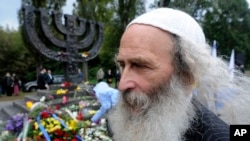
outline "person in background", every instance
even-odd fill
[[[118,90],[111,87],[105,82],[102,81],[98,83],[97,84],[93,89],[97,98],[101,105],[100,109],[97,111],[91,119],[91,122],[94,123],[99,123],[100,119],[104,117],[110,109],[116,105],[119,98],[119,92]]]
[[[78,78],[77,83],[82,83],[84,79],[84,76],[82,71],[80,70],[82,69],[78,69],[78,73],[77,78]]]
[[[119,84],[121,73],[120,75],[120,71],[121,70],[117,69],[115,75],[115,88],[117,88]]]
[[[7,72],[5,75],[1,80],[2,90],[2,94],[5,95],[6,93],[7,85],[6,87],[7,81],[6,83],[7,79]]]
[[[18,96],[20,91],[20,85],[21,87],[20,82],[20,80],[18,76],[14,73],[12,75],[14,81],[13,94],[16,96]]]
[[[14,81],[12,76],[11,76],[9,72],[7,72],[6,75],[6,90],[7,96],[12,96],[13,92]]]
[[[245,71],[245,67],[242,63],[242,65],[240,65],[240,70],[244,75]]]
[[[118,141],[184,141],[229,141],[229,128],[228,124],[250,123],[250,115],[248,111],[250,110],[249,82],[249,78],[244,76],[240,77],[236,76],[232,82],[230,79],[230,74],[228,70],[228,64],[221,59],[211,56],[211,47],[207,44],[205,36],[203,31],[199,24],[191,16],[184,12],[179,10],[168,8],[159,8],[148,12],[139,16],[129,23],[121,39],[117,59],[122,71],[119,86],[119,90],[121,94],[121,98],[112,112],[108,115],[110,126],[113,132],[113,139]],[[198,90],[198,96],[202,95],[206,96],[209,93],[215,93],[224,88],[228,88],[233,87],[238,96],[225,104],[232,105],[227,109],[223,109],[225,117],[235,117],[232,121],[220,118],[203,105],[193,94],[193,90]]]
[[[47,89],[48,91],[49,87],[48,82],[47,83],[47,78],[46,69],[45,68],[41,68],[40,70],[40,74],[39,72],[37,83],[38,89],[42,90]]]
[[[54,84],[53,83],[54,77],[53,76],[50,69],[49,71],[48,69],[47,74],[47,81],[48,85]]]
[[[99,82],[103,81],[105,75],[103,70],[102,67],[100,67],[97,72],[96,76],[97,80],[97,82]]]
[[[111,69],[108,69],[108,70],[105,76],[106,78],[106,82],[111,86],[113,82],[113,75]]]

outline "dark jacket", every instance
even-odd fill
[[[46,89],[45,84],[47,84],[47,75],[45,74],[40,73],[38,77],[37,83],[38,89]]]
[[[198,102],[194,100],[193,103],[196,109],[196,117],[192,122],[191,128],[187,131],[185,135],[186,141],[229,141],[230,136],[229,132],[230,134],[229,126],[217,116],[202,105]]]

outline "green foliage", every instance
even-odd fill
[[[126,1],[120,0],[113,3],[114,5],[114,15],[116,16],[110,17],[109,21],[105,21],[106,28],[105,31],[105,38],[103,48],[100,53],[101,63],[104,67],[105,69],[110,68],[114,70],[116,67],[116,65],[114,61],[115,57],[115,55],[118,51],[119,46],[120,42],[120,39],[128,23],[133,20],[135,16],[140,15],[140,14],[145,12],[144,5],[144,1],[140,0],[130,0]]]
[[[219,53],[225,55],[230,56],[231,50],[235,49],[236,54],[241,53],[245,54],[247,58],[250,58],[250,53],[249,55],[250,47],[250,31],[249,33],[250,27],[250,11],[248,7],[247,2],[244,0],[239,0],[223,1],[217,0],[212,3],[213,7],[208,10],[204,18],[203,26],[206,36],[209,40],[210,42],[213,40],[217,40],[218,44],[218,49]],[[246,62],[250,64],[250,61]]]
[[[99,56],[101,65],[106,69],[109,68],[115,69],[116,67],[114,60],[115,54],[117,53],[121,36],[126,26],[135,16],[145,12],[144,5],[144,1],[142,0],[126,0],[128,1],[121,0],[115,1],[117,0],[105,0],[99,1],[95,0],[91,1],[87,0],[77,0],[78,5],[76,5],[76,7],[75,14],[81,17],[84,17],[88,19],[94,19],[94,20],[103,22],[105,26],[104,30],[104,39],[103,46],[100,52]]]
[[[20,77],[25,80],[26,78],[27,80],[27,71],[35,67],[31,64],[34,64],[35,63],[31,56],[29,54],[28,50],[26,49],[22,40],[21,33],[18,31],[6,29],[2,29],[1,27],[0,32],[0,43],[1,41],[0,48],[0,74],[1,76],[5,75],[6,72],[16,73]]]
[[[250,13],[249,15],[250,10],[245,0],[234,0],[228,1],[216,0],[210,1],[212,0],[170,0],[169,7],[181,9],[191,14],[202,26],[206,35],[207,41],[211,44],[213,40],[216,40],[218,44],[218,55],[225,55],[229,57],[232,49],[234,48],[236,53],[242,53],[246,55],[248,64],[250,65]],[[145,12],[143,0],[92,0],[77,0],[74,11],[75,15],[89,19],[99,21],[104,23],[104,40],[102,48],[99,55],[88,63],[89,67],[88,71],[89,75],[89,81],[96,81],[96,72],[100,65],[106,70],[110,68],[114,70],[116,67],[114,60],[115,55],[118,51],[120,39],[128,23],[136,16],[144,12]],[[38,54],[26,41],[26,37],[22,35],[22,30],[21,28],[16,31],[7,28],[5,29],[0,26],[0,76],[2,76],[8,71],[17,73],[25,81],[34,80],[36,76],[36,70],[41,66],[51,69],[53,74],[63,74],[63,64],[48,59]],[[44,1],[36,0],[21,0],[25,3],[28,2],[36,7],[41,7],[53,10],[61,10],[61,7],[65,4],[66,0],[59,1],[57,0]],[[20,8],[19,17],[20,25],[22,25],[22,13]],[[155,8],[158,0],[156,0],[154,5],[150,6]]]
[[[246,0],[232,0],[228,1],[218,0],[170,0],[168,7],[179,9],[187,12],[199,22],[203,28],[208,42],[211,44],[213,40],[216,40],[218,44],[218,48],[217,49],[218,55],[225,55],[229,57],[232,49],[235,49],[236,54],[243,53],[246,57],[247,62],[250,66],[250,31],[249,33],[250,27],[250,10]],[[156,1],[151,7],[156,7],[157,3]]]
[[[89,68],[89,73],[88,71],[89,77],[89,81],[92,83],[96,83],[97,82],[96,78],[96,74],[99,68],[100,67],[95,66],[97,67],[93,67]]]

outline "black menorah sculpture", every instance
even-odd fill
[[[72,82],[76,80],[78,65],[81,62],[86,62],[96,57],[100,50],[103,40],[103,23],[94,21],[72,15],[64,14],[64,25],[62,15],[59,11],[51,11],[40,8],[38,9],[33,7],[29,5],[23,5],[24,15],[24,21],[23,25],[25,38],[26,37],[33,48],[40,53],[48,58],[65,63],[64,71],[66,80]],[[36,28],[39,26],[41,28]],[[54,31],[51,29],[56,29]],[[36,22],[39,21],[39,23]]]

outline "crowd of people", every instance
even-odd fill
[[[14,95],[14,96],[18,96],[22,85],[22,82],[17,74],[16,76],[16,73],[12,73],[12,76],[10,72],[7,72],[3,78],[1,80],[0,89],[1,87],[0,92],[3,95],[11,96]]]
[[[106,73],[104,71],[102,67],[100,67],[97,72],[96,75],[97,82],[103,81],[107,82],[111,87],[113,83],[114,80],[114,85],[113,87],[117,88],[119,83],[120,77],[121,76],[119,68],[118,70],[117,68],[115,72],[114,72],[110,69],[108,69]]]
[[[47,71],[46,68],[42,68],[41,67],[40,72],[38,76],[37,83],[38,89],[42,90],[45,89],[49,89],[49,85],[53,84],[54,82],[53,83],[54,79],[54,76],[52,75],[51,70],[48,69]],[[77,72],[76,78],[75,80],[77,84],[83,83],[84,81],[84,75],[82,71],[80,70],[82,69],[78,69]]]

